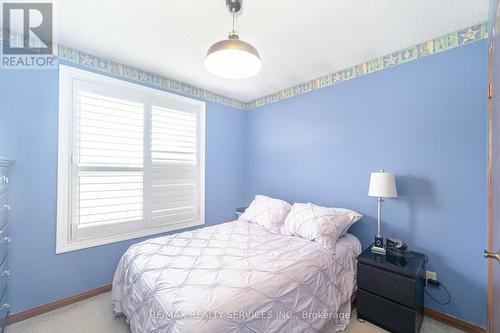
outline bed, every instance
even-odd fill
[[[113,281],[112,295],[113,311],[126,317],[133,332],[304,332],[334,332],[345,328],[350,314],[350,300],[356,285],[356,258],[361,252],[361,245],[356,237],[347,233],[339,239],[333,254],[317,243],[303,238],[273,233],[256,224],[240,220],[148,240],[130,247],[120,260]]]

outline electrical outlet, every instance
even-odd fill
[[[438,281],[438,277],[436,272],[428,271],[426,271],[426,280],[432,280],[437,282]]]

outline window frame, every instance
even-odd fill
[[[59,65],[59,124],[58,157],[57,212],[56,254],[157,234],[172,231],[203,225],[205,221],[205,150],[206,106],[205,102],[169,93],[164,91],[65,65]],[[99,237],[87,237],[80,239],[74,239],[74,229],[72,204],[73,198],[69,195],[72,191],[71,185],[73,181],[74,173],[78,168],[73,166],[73,160],[76,138],[78,132],[74,118],[76,113],[75,94],[77,87],[87,83],[94,87],[98,84],[106,96],[125,99],[144,104],[144,134],[143,167],[143,217],[140,228],[136,225],[129,230],[118,230],[113,234],[109,234]],[[153,225],[150,220],[151,213],[150,200],[150,194],[147,187],[151,180],[151,175],[147,174],[146,170],[150,170],[151,162],[151,113],[152,105],[163,107],[167,106],[173,109],[197,113],[199,121],[198,127],[199,139],[198,147],[199,192],[197,197],[199,201],[198,212],[200,219],[165,225]],[[107,226],[111,229],[124,229],[122,224]],[[94,89],[93,93],[104,94]]]

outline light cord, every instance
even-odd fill
[[[442,286],[445,291],[446,291],[448,298],[445,302],[441,302],[432,295],[424,288],[424,292],[432,299],[437,303],[441,305],[446,305],[450,303],[451,301],[451,294],[444,284],[441,282],[440,281],[439,286]],[[429,261],[429,257],[426,255],[425,254],[424,264],[428,262]],[[427,284],[426,285],[427,287]]]
[[[448,296],[446,301],[442,302],[441,302],[433,296],[425,289],[424,290],[425,293],[436,302],[441,305],[446,305],[450,303],[451,301],[451,295],[449,291],[443,283],[441,282],[439,285],[443,287],[446,292]]]

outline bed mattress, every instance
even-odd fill
[[[355,288],[356,257],[361,253],[361,246],[356,237],[346,234],[337,243],[333,254],[315,242],[297,237],[272,233],[255,224],[242,221],[236,221],[152,239],[131,246],[121,258],[114,277],[112,292],[113,312],[125,315],[133,332],[318,332],[337,322],[339,307],[348,303]]]

